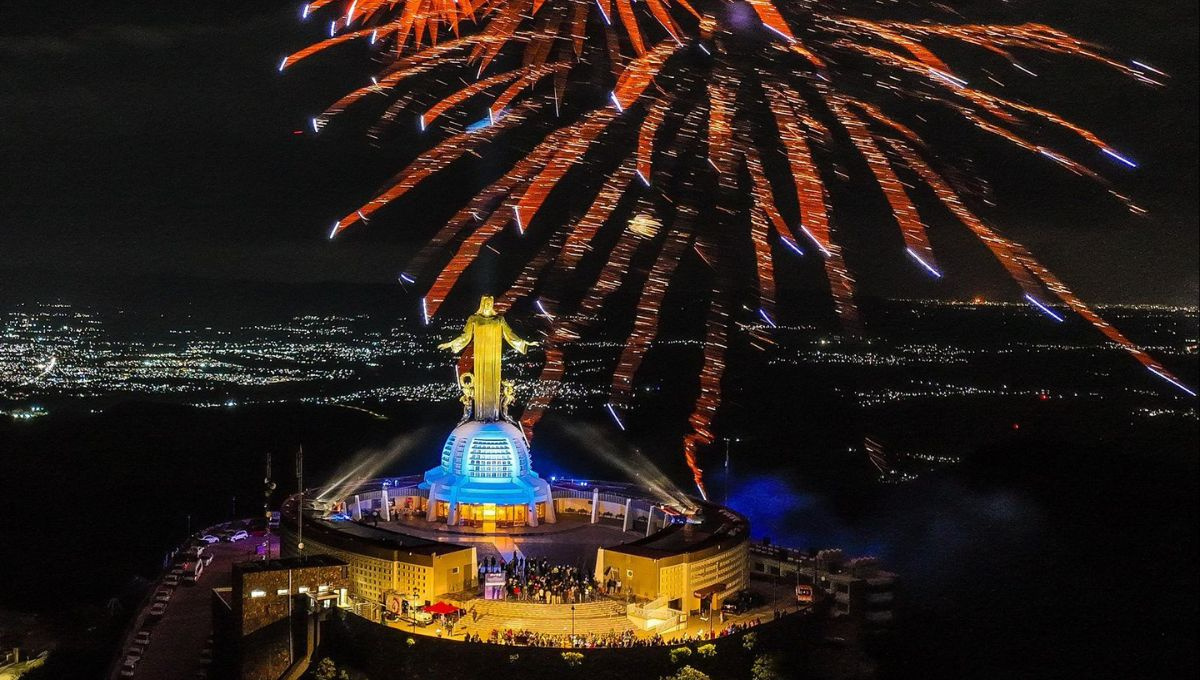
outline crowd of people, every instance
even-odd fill
[[[553,604],[575,604],[593,600],[608,589],[599,587],[587,569],[576,566],[553,564],[546,558],[527,558],[519,556],[508,562],[493,556],[482,561],[479,570],[480,581],[484,581],[484,573],[505,573],[505,599]]]
[[[499,645],[589,649],[602,648],[621,648],[667,646],[704,642],[738,633],[761,624],[761,618],[755,620],[732,624],[724,627],[665,639],[659,634],[640,638],[631,630],[619,632],[580,634],[554,634],[540,633],[528,630],[493,629],[488,637],[469,633],[464,641]]]

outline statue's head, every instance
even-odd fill
[[[481,297],[479,308],[476,313],[485,316],[491,316],[495,315],[494,304],[494,298],[490,295],[485,295]]]

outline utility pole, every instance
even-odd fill
[[[273,474],[272,467],[272,454],[267,452],[265,462],[264,487],[263,514],[267,529],[264,533],[264,560],[271,560],[271,530],[270,521],[271,517],[270,504],[270,500],[272,493],[276,486],[272,478]]]
[[[297,548],[298,556],[303,560],[303,551],[304,547],[302,529],[303,531],[303,507],[304,497],[303,474],[303,450],[301,444],[297,452],[296,465],[296,473],[299,491],[298,496],[297,519]]]
[[[289,653],[289,667],[295,662],[294,657],[294,635],[293,608],[293,600],[295,595],[293,589],[293,574],[291,569],[288,569],[288,631]]]

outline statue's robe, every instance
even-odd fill
[[[501,315],[472,314],[467,320],[463,333],[451,342],[451,350],[457,354],[474,341],[473,351],[474,421],[495,421],[500,419],[501,387],[501,358],[505,342],[522,354],[526,353],[529,343],[516,335]]]

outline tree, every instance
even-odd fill
[[[584,659],[584,655],[577,652],[563,652],[561,656],[568,666],[573,668],[581,665]]]
[[[669,653],[671,662],[678,664],[690,658],[692,654],[692,650],[687,647],[678,647],[680,648],[671,649]]]
[[[743,646],[747,651],[753,650],[757,642],[757,632],[748,632],[743,638]]]
[[[681,668],[673,675],[660,677],[660,680],[711,680],[711,676],[689,665],[686,665]]]
[[[699,656],[706,658],[714,658],[717,654],[717,649],[715,644],[709,643],[698,647],[696,651]]]
[[[782,680],[782,676],[779,669],[778,659],[772,655],[759,655],[753,662],[751,670],[751,676],[752,680]]]

